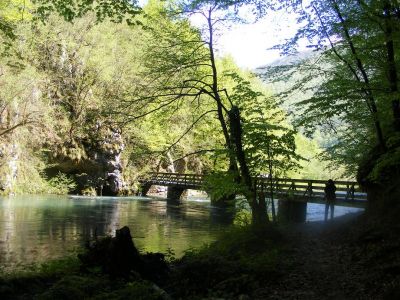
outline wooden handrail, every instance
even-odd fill
[[[323,198],[324,194],[324,188],[327,181],[323,180],[303,179],[281,178],[272,178],[274,189],[279,194],[295,194],[299,196],[310,198]],[[183,186],[187,188],[202,189],[203,187],[204,180],[207,175],[201,174],[186,174],[161,172],[159,173],[153,172],[151,173],[147,173],[147,178],[140,180],[142,183],[164,185],[176,185]],[[351,181],[334,181],[337,188],[337,196],[343,199],[348,200],[362,199],[365,200],[366,194],[362,192],[357,182]],[[258,190],[268,190],[271,180],[271,179],[267,177],[259,176],[254,178]]]
[[[318,184],[322,185],[326,184],[327,180],[304,179],[294,178],[273,178],[273,181],[286,182],[290,182],[290,184],[295,183],[305,183]],[[173,177],[180,178],[185,178],[187,179],[191,177],[196,178],[202,179],[208,175],[200,174],[175,173],[159,172],[160,173],[154,172],[150,172],[149,175],[155,175],[168,176],[169,178]],[[358,183],[354,181],[347,181],[337,180],[339,181],[334,181],[335,185],[339,185],[358,186]],[[270,178],[261,176],[257,176],[257,182],[261,182],[259,181],[268,182],[269,184]],[[314,186],[317,187],[319,186]]]

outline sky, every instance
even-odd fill
[[[223,32],[219,40],[219,50],[221,55],[231,55],[239,66],[244,68],[253,69],[260,66],[265,65],[279,59],[280,56],[278,51],[268,49],[275,45],[283,42],[295,34],[298,26],[293,15],[288,15],[281,12],[271,12],[267,16],[255,23],[249,24],[236,24],[229,29]]]
[[[273,46],[280,43],[289,38],[294,34],[298,27],[296,23],[294,15],[289,15],[282,11],[277,12],[271,12],[265,17],[256,22],[245,24],[234,24],[229,27],[222,29],[217,39],[217,51],[220,56],[229,55],[234,59],[237,65],[243,68],[252,69],[271,63],[280,57],[278,50],[268,50]],[[198,27],[201,21],[192,18],[192,24]],[[148,0],[139,0],[139,5],[144,5]]]

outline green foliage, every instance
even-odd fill
[[[399,101],[397,80],[398,74],[398,48],[399,39],[396,12],[399,6],[393,1],[314,1],[304,8],[300,0],[285,4],[299,13],[300,28],[294,37],[276,48],[286,55],[295,53],[297,43],[301,40],[309,40],[309,47],[316,51],[302,60],[293,59],[274,66],[265,75],[275,81],[283,80],[288,87],[279,95],[283,101],[288,100],[288,104],[295,115],[295,122],[309,136],[318,131],[330,138],[325,148],[324,159],[329,159],[334,167],[338,165],[346,165],[348,174],[354,176],[359,165],[377,144],[384,149],[386,141],[390,137],[395,126],[395,104]]]
[[[28,294],[32,295],[41,293],[47,290],[50,284],[67,274],[75,274],[79,269],[79,260],[75,257],[69,257],[52,261],[39,265],[33,265],[22,270],[5,273],[1,272],[0,283],[0,297],[3,299],[13,299],[17,298],[21,295]]]
[[[6,39],[2,42],[8,44],[8,46],[11,46],[11,42],[17,37],[15,30],[15,26],[19,23],[26,19],[30,19],[30,15],[29,10],[31,9],[31,5],[30,1],[26,0],[2,0],[0,3],[0,34]]]
[[[32,265],[28,267],[23,270],[15,271],[10,272],[1,274],[2,279],[11,281],[19,278],[29,278],[36,277],[49,278],[53,277],[55,278],[67,273],[74,273],[79,270],[79,261],[76,256],[71,256],[56,260],[54,260],[40,264]]]
[[[204,180],[204,189],[210,197],[212,199],[216,201],[225,199],[232,195],[241,194],[243,195],[247,190],[246,186],[239,183],[235,183],[238,174],[231,172],[214,172],[207,175]]]
[[[87,187],[86,187],[81,191],[82,195],[87,196],[96,196],[97,194],[95,188],[91,186]]]
[[[129,282],[125,284],[121,282],[116,284],[116,288],[111,289],[109,279],[92,276],[71,275],[63,277],[52,286],[45,292],[39,295],[39,299],[82,299],[90,297],[92,299],[137,299],[148,300],[146,299],[154,300],[161,299],[160,294],[153,288],[151,283],[143,281],[139,281]]]
[[[42,276],[48,276],[48,277],[60,275],[67,273],[71,273],[77,271],[79,268],[79,262],[77,258],[75,257],[66,257],[68,258],[64,258],[44,263],[40,265],[38,271],[41,275]]]
[[[144,8],[147,16],[144,21],[145,29],[143,42],[144,46],[141,75],[142,80],[140,88],[135,91],[134,100],[130,100],[132,112],[131,118],[121,114],[121,118],[127,122],[136,122],[131,131],[140,136],[138,145],[133,150],[131,158],[135,159],[140,158],[142,163],[160,170],[178,170],[182,172],[186,170],[198,173],[207,170],[214,169],[215,165],[220,165],[220,159],[216,157],[222,147],[222,137],[217,128],[218,124],[214,119],[215,111],[209,97],[205,95],[196,95],[193,90],[199,90],[197,79],[205,75],[205,63],[207,52],[200,37],[198,30],[192,27],[187,19],[174,18],[170,16],[163,3],[152,1]],[[124,103],[120,110],[126,111]]]
[[[222,255],[234,256],[245,258],[249,253],[256,255],[265,251],[273,250],[271,254],[273,256],[277,254],[276,250],[282,238],[277,228],[270,224],[269,226],[262,229],[258,229],[250,226],[244,227],[233,226],[230,230],[222,234],[218,239],[213,246],[213,250],[214,250]]]
[[[96,278],[93,278],[76,275],[70,275],[62,278],[58,281],[45,292],[39,296],[41,300],[42,299],[82,299],[89,296],[92,296],[100,290],[104,289],[104,282]]]
[[[241,209],[237,211],[235,215],[234,224],[236,226],[246,227],[251,225],[251,214],[249,210],[247,209]]]
[[[186,16],[172,14],[167,3],[151,0],[145,8],[146,16],[136,15],[135,3],[124,1],[54,1],[40,0],[33,4],[26,2],[30,15],[18,19],[24,9],[21,1],[11,1],[12,9],[7,20],[13,23],[14,33],[19,37],[12,42],[19,55],[0,59],[0,67],[4,66],[5,75],[0,78],[4,87],[0,93],[2,104],[7,107],[1,120],[6,120],[6,113],[13,120],[0,125],[3,131],[11,130],[9,136],[2,142],[5,146],[8,140],[20,140],[24,151],[34,148],[32,161],[41,161],[42,165],[32,164],[39,177],[44,169],[50,178],[59,171],[68,174],[105,174],[103,168],[92,161],[103,159],[102,154],[123,151],[121,162],[127,183],[133,186],[139,175],[151,170],[199,173],[229,169],[230,157],[226,149],[228,138],[221,128],[222,124],[227,127],[227,111],[232,104],[239,106],[242,111],[246,158],[253,174],[268,173],[267,166],[271,162],[278,173],[294,169],[296,165],[294,131],[286,123],[284,113],[276,106],[276,102],[252,75],[239,70],[230,58],[215,58],[217,88],[213,90],[213,70],[210,66],[210,52],[204,40],[210,37],[201,29],[194,28]],[[145,26],[129,26],[120,20],[133,16]],[[50,184],[66,187],[57,190],[64,191],[73,187],[56,177]],[[42,180],[37,190],[30,187],[29,191],[47,191],[53,189]],[[122,134],[119,144],[106,143],[115,132]],[[39,15],[45,19],[44,24],[31,19]],[[91,179],[90,185],[96,185],[96,179],[104,175]],[[223,194],[217,187],[215,197]],[[231,189],[244,191],[240,185]],[[89,194],[94,192],[93,186],[89,186]],[[219,114],[218,107],[225,107]],[[221,104],[214,99],[217,95]],[[231,10],[226,16],[232,17]],[[15,67],[5,67],[12,63]]]
[[[103,21],[107,18],[114,22],[121,22],[125,19],[128,24],[133,24],[133,17],[140,13],[140,9],[137,5],[137,1],[117,0],[109,1],[111,0],[33,0],[33,2],[37,4],[36,12],[35,12],[42,21],[46,20],[53,12],[56,12],[62,16],[67,22],[83,16],[89,12],[94,12],[99,22]]]
[[[50,186],[52,187],[55,194],[67,194],[72,191],[76,189],[77,186],[73,178],[72,178],[66,174],[60,172],[54,177],[52,177],[49,181]]]
[[[236,84],[233,89],[231,100],[240,106],[242,113],[245,149],[251,170],[254,175],[262,173],[270,173],[269,166],[272,166],[274,174],[281,174],[299,167],[298,161],[302,157],[296,154],[295,131],[289,128],[285,123],[285,115],[278,107],[276,102],[273,98],[265,96],[265,94],[256,90],[250,81],[246,80],[236,73],[226,74],[233,79]]]
[[[111,280],[107,277],[99,274],[82,274],[80,271],[80,261],[75,257],[69,257],[63,259],[52,261],[41,265],[33,266],[29,269],[22,272],[3,274],[0,280],[0,296],[4,299],[18,298],[28,294],[36,299],[131,299],[160,299],[160,292],[154,288],[152,283],[145,281],[138,281],[126,282],[122,280]]]
[[[180,260],[176,263],[178,272],[173,273],[171,279],[172,288],[177,291],[179,297],[191,298],[218,297],[236,298],[241,294],[249,294],[263,284],[262,282],[276,279],[278,275],[277,269],[277,265],[279,261],[279,247],[280,236],[276,229],[271,228],[261,231],[255,231],[253,227],[232,227],[231,229],[220,236],[216,242],[195,251],[190,251]],[[202,278],[201,282],[197,278]]]
[[[342,164],[329,162],[329,159],[325,157],[323,147],[319,145],[320,140],[316,139],[311,140],[298,133],[296,136],[296,144],[297,152],[305,159],[299,161],[300,167],[299,169],[287,172],[287,177],[292,178],[316,179],[325,180],[326,178],[339,179],[343,179],[354,180],[354,172],[346,176],[347,172]]]
[[[391,148],[378,158],[369,174],[367,179],[372,181],[372,182],[385,185],[384,182],[390,182],[393,178],[393,174],[397,174],[399,169],[400,157],[399,134],[389,141],[396,142],[395,146],[392,146]]]

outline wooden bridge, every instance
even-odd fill
[[[278,199],[291,199],[302,202],[324,203],[324,189],[326,182],[325,180],[297,179],[282,178],[273,178],[273,190]],[[143,194],[145,196],[152,185],[167,186],[168,190],[167,198],[174,199],[179,199],[183,191],[187,189],[204,190],[204,181],[205,175],[191,174],[167,173],[148,173],[146,177],[140,180]],[[336,195],[338,205],[360,207],[365,207],[367,194],[362,192],[357,182],[349,181],[334,181],[337,188]],[[262,176],[254,178],[258,191],[265,191],[267,197],[270,190],[270,178]]]

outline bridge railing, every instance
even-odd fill
[[[325,180],[297,179],[283,178],[272,178],[260,176],[254,178],[257,190],[269,193],[272,179],[273,192],[279,195],[294,196],[298,197],[300,196],[308,198],[324,198],[325,194],[324,189],[326,182]],[[150,184],[172,186],[172,185],[185,187],[193,189],[202,189],[204,181],[205,175],[197,174],[163,173],[148,173],[146,178],[141,181]],[[337,189],[336,191],[336,195],[339,200],[350,201],[366,201],[366,194],[362,192],[357,182],[351,181],[334,181]]]
[[[324,190],[326,182],[325,180],[297,179],[283,178],[272,179],[272,184],[274,192],[280,194],[301,196],[311,198],[324,198],[325,196]],[[349,181],[334,181],[336,188],[336,197],[341,200],[350,201],[365,201],[367,195],[360,188],[357,182]],[[258,190],[269,190],[271,185],[271,178],[260,177],[256,177]]]
[[[204,175],[194,174],[167,173],[148,173],[146,179],[141,180],[149,183],[161,185],[170,185],[189,186],[198,187],[198,188],[202,187],[204,180]]]

